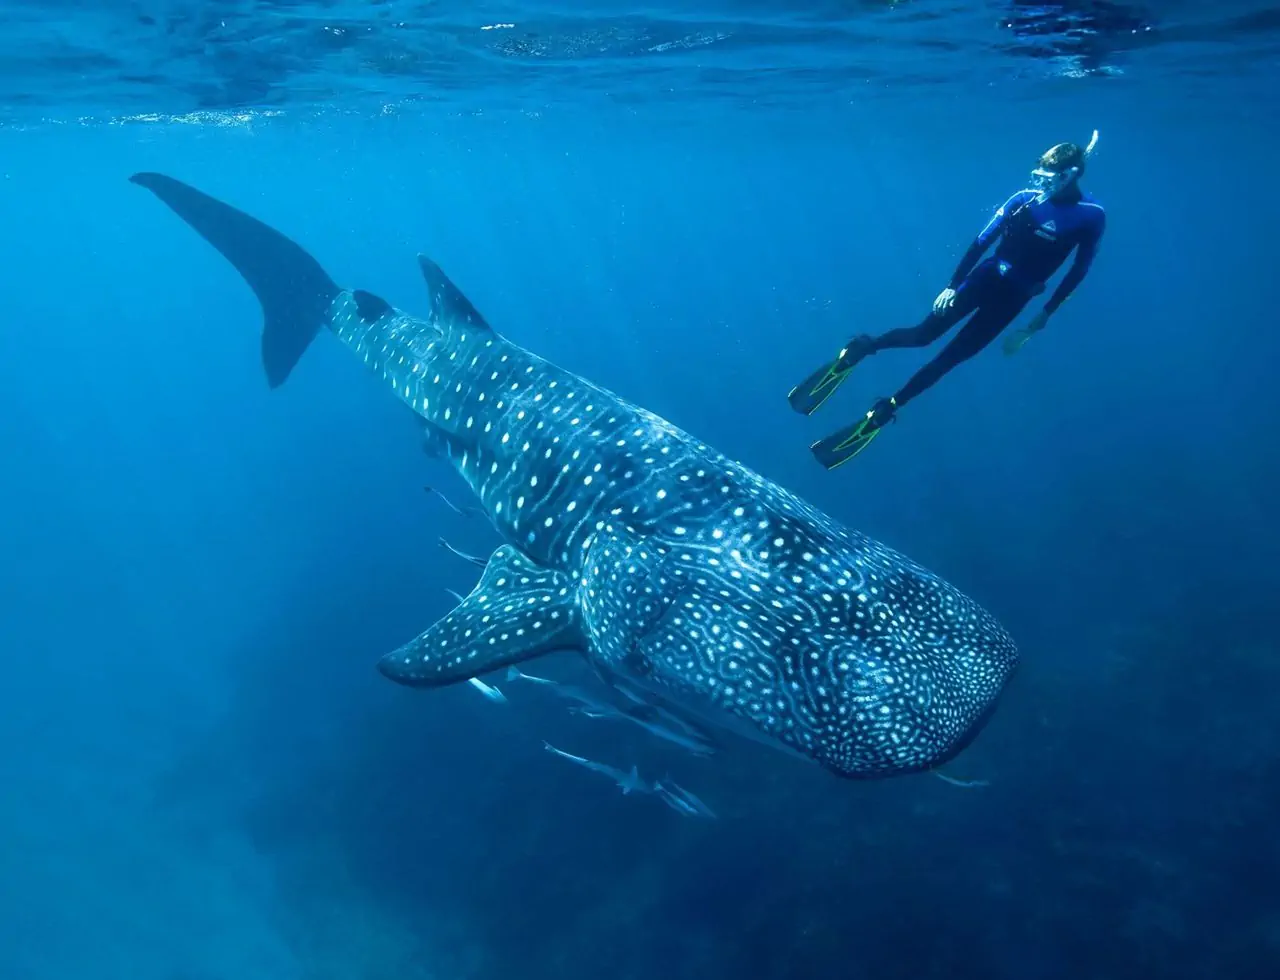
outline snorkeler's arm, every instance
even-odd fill
[[[1090,230],[1078,245],[1073,263],[1065,276],[1044,307],[1046,313],[1052,315],[1084,279],[1096,255],[1105,227],[1105,214],[1099,207],[1097,220],[1091,225]]]
[[[979,233],[962,257],[949,283],[949,288],[958,289],[960,285],[970,273],[1004,227],[1007,221],[1034,193],[1023,190],[1010,197],[995,213],[987,224]]]

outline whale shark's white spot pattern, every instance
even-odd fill
[[[383,658],[382,671],[404,684],[431,685],[467,678],[525,657],[580,642],[578,616],[564,575],[535,565],[513,548],[505,545],[490,558],[480,582],[460,606],[413,641]],[[546,606],[554,602],[557,606],[548,613]]]
[[[349,293],[335,300],[330,325],[424,420],[502,531],[521,546],[501,563],[526,562],[516,594],[502,596],[501,615],[490,615],[493,561],[477,589],[455,612],[404,650],[404,670],[416,654],[420,684],[492,669],[494,658],[523,659],[538,628],[520,612],[541,598],[555,601],[543,624],[573,624],[575,642],[605,667],[686,703],[700,703],[746,722],[761,734],[849,776],[870,776],[927,768],[949,758],[980,725],[1017,661],[1015,647],[1000,626],[970,600],[904,557],[831,520],[786,491],[720,455],[667,422],[473,325],[468,331],[445,315],[425,321],[393,311],[372,324],[361,321]]]

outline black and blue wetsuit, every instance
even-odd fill
[[[1095,256],[1105,228],[1105,211],[1093,198],[1074,188],[1054,199],[1040,200],[1037,190],[1019,190],[1000,207],[963,256],[949,285],[957,291],[951,306],[911,327],[896,329],[871,339],[869,353],[889,348],[920,347],[933,343],[971,312],[972,318],[937,356],[914,375],[894,397],[897,408],[921,394],[955,366],[973,356],[995,339],[1036,295],[1043,291],[1048,280],[1075,249],[1075,261],[1044,308],[1051,315],[1083,280]],[[997,237],[998,241],[993,257],[979,261]]]

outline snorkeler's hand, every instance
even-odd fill
[[[954,304],[956,293],[955,289],[947,287],[937,297],[933,305],[933,314],[939,315]]]

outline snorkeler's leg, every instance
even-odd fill
[[[892,398],[893,407],[900,408],[927,390],[953,368],[974,356],[987,346],[1014,320],[1025,305],[1026,300],[1019,297],[1008,297],[979,307],[971,318],[939,353],[919,370]]]
[[[913,326],[894,329],[878,336],[865,338],[870,354],[885,349],[904,348],[916,348],[930,345],[939,339],[957,323],[976,309],[984,298],[985,283],[972,276],[957,292],[952,304],[937,313],[932,311],[922,320]]]
[[[809,416],[830,397],[860,361],[882,349],[895,348],[923,347],[933,343],[973,310],[978,298],[979,289],[960,289],[954,304],[938,313],[932,312],[916,325],[892,330],[878,336],[860,335],[851,338],[833,361],[821,367],[789,392],[788,399],[794,410]]]
[[[897,410],[927,389],[955,366],[972,357],[990,343],[1019,313],[1026,301],[1020,297],[996,298],[992,302],[980,307],[939,355],[917,372],[894,397],[878,399],[862,418],[816,442],[810,447],[816,459],[827,469],[834,469],[861,453],[896,416]]]

